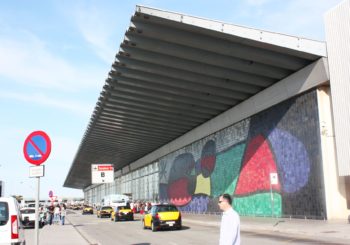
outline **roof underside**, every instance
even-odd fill
[[[91,184],[91,164],[102,163],[112,163],[118,170],[209,120],[311,63],[325,54],[325,43],[257,30],[149,8],[137,6],[135,13],[132,17],[130,26],[126,33],[94,111],[75,158],[63,186],[83,189]]]

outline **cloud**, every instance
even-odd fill
[[[78,89],[86,89],[91,88],[96,89],[101,86],[100,80],[102,82],[105,71],[80,66],[73,64],[58,56],[53,54],[47,47],[45,43],[33,34],[25,31],[19,31],[16,37],[10,35],[8,36],[0,32],[0,84],[5,81],[12,80],[17,83],[24,84],[33,87],[56,89],[67,91],[74,91]]]
[[[93,109],[92,105],[85,103],[64,99],[65,100],[60,99],[56,99],[49,97],[44,94],[40,93],[21,93],[1,90],[0,93],[0,99],[10,99],[18,101],[35,103],[40,106],[54,108],[72,112],[72,113],[80,115],[86,117],[88,117]]]
[[[60,135],[53,134],[51,135],[50,135],[53,147],[52,146],[52,151],[50,157],[56,161],[60,162],[65,164],[61,164],[59,168],[64,168],[62,172],[64,176],[66,176],[68,172],[70,165],[70,164],[73,160],[76,153],[77,152],[80,141],[79,137],[75,140],[71,138],[65,137],[60,136]]]
[[[311,1],[297,0],[287,0],[282,2],[275,0],[244,0],[245,6],[241,7],[243,11],[239,15],[249,20],[255,20],[259,28],[278,32],[288,34],[322,40],[324,39],[324,33],[323,16],[329,9],[338,4],[342,0],[321,0],[316,3]]]
[[[77,25],[78,29],[86,41],[90,44],[92,48],[101,59],[108,64],[112,63],[117,50],[116,40],[112,40],[113,33],[115,33],[115,23],[109,18],[107,10],[99,10],[96,6],[92,5],[84,5],[86,6],[79,5],[76,9],[73,15]],[[111,21],[113,24],[112,26]]]

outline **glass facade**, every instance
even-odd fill
[[[100,205],[101,200],[104,196],[112,194],[123,194],[130,195],[134,201],[144,201],[157,202],[159,199],[159,171],[158,162],[155,162],[148,165],[126,174],[115,178],[113,183],[109,183],[105,184],[90,186],[84,190],[84,198],[87,203],[90,204]]]

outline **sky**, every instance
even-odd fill
[[[30,1],[14,0],[2,0],[0,4],[0,148],[2,153],[0,160],[0,180],[4,181],[5,195],[21,195],[27,198],[34,198],[36,194],[36,178],[29,178],[29,166],[35,166],[26,161],[23,154],[23,145],[26,138],[31,132],[39,130],[45,131],[50,137],[52,144],[51,154],[45,164],[45,177],[40,178],[40,198],[48,198],[49,191],[53,191],[54,195],[60,197],[83,197],[82,190],[62,187],[91,117],[91,115],[125,33],[130,23],[130,19],[137,4],[186,14],[259,29],[324,41],[325,39],[323,17],[328,10],[342,1],[338,0],[319,0],[316,5],[312,0],[198,0],[166,0],[128,1],[98,0],[94,1],[48,0],[34,0]]]

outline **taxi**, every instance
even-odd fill
[[[90,206],[85,205],[82,211],[83,216],[85,214],[93,214],[93,208]]]
[[[111,214],[111,220],[116,222],[122,220],[128,220],[132,221],[134,220],[134,216],[133,212],[129,206],[121,206],[117,208],[116,207],[116,212],[114,209],[113,212]]]
[[[107,217],[111,217],[111,213],[113,212],[113,208],[110,206],[103,206],[97,210],[97,218]]]
[[[146,214],[144,216],[142,219],[142,225],[144,229],[149,228],[154,232],[162,228],[173,228],[181,230],[182,226],[181,214],[180,212],[177,208],[176,206],[168,204],[158,204],[153,206],[152,206],[151,210]]]

